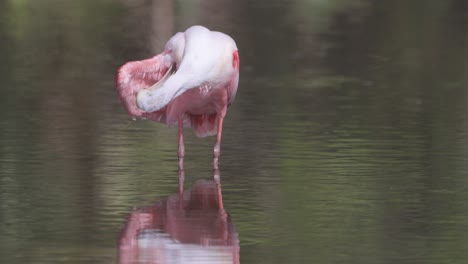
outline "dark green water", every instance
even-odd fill
[[[114,75],[117,67],[127,61],[145,58],[160,52],[168,37],[194,24],[200,24],[230,34],[237,41],[241,60],[241,80],[236,100],[225,121],[220,168],[224,206],[239,237],[241,263],[468,263],[468,2],[464,0],[392,1],[306,1],[232,1],[94,0],[70,1],[48,0],[5,0],[0,2],[0,263],[117,263],[119,234],[133,208],[151,205],[177,193],[177,131],[149,121],[130,121],[119,101],[114,89]],[[186,190],[200,179],[212,179],[211,154],[214,138],[199,139],[186,130]]]

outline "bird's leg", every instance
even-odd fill
[[[182,194],[184,190],[185,173],[184,170],[180,170],[179,168],[178,172],[179,182],[179,194]]]
[[[227,214],[224,208],[224,206],[222,194],[222,190],[220,178],[220,174],[218,169],[214,169],[214,178],[216,186],[217,195],[218,207],[219,216],[222,224],[222,235],[223,241],[227,241],[228,236]]]
[[[184,170],[180,170],[180,168],[178,172],[179,180],[179,198],[178,196],[179,203],[179,207],[182,208],[183,208],[183,203],[184,201],[183,196],[184,188],[185,174]]]
[[[219,118],[218,122],[218,126],[217,137],[213,152],[213,164],[214,170],[218,170],[219,169],[218,162],[220,155],[220,148],[222,132],[223,120],[224,119],[223,115],[220,115]]]
[[[214,179],[215,181],[217,194],[218,206],[221,213],[224,211],[224,206],[223,201],[221,184],[220,179],[220,174],[218,169],[215,169],[214,172]]]
[[[184,171],[183,164],[185,152],[184,146],[183,131],[183,118],[181,115],[178,120],[178,152],[177,152],[179,161],[178,159],[179,170]]]

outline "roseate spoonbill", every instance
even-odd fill
[[[118,69],[116,78],[117,88],[121,101],[130,116],[149,119],[169,125],[178,125],[178,146],[179,168],[183,169],[184,148],[183,127],[191,127],[199,138],[217,134],[216,142],[213,151],[213,163],[214,169],[218,169],[223,121],[228,108],[232,103],[235,97],[238,85],[240,61],[236,44],[232,38],[224,33],[212,31],[202,26],[192,26],[184,32],[176,33],[166,44],[163,52],[151,58],[140,61],[128,62]]]

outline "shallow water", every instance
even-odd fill
[[[62,1],[54,0],[22,1],[6,0],[0,4],[0,263],[116,263],[119,258],[119,238],[131,214],[177,196],[178,186],[176,129],[148,121],[131,121],[120,104],[114,89],[114,75],[117,67],[127,61],[145,58],[159,52],[169,37],[193,24],[200,24],[230,34],[236,39],[241,59],[241,78],[237,97],[226,118],[220,165],[223,205],[229,217],[230,234],[239,235],[240,263],[467,263],[468,219],[468,92],[468,5],[463,0],[441,1],[332,1],[180,1]],[[211,154],[214,138],[199,139],[186,130],[185,187],[186,192],[200,179],[212,180]]]

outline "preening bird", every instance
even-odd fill
[[[212,31],[202,26],[192,26],[184,32],[176,33],[166,44],[163,52],[151,58],[140,61],[134,61],[126,63],[118,69],[116,80],[116,87],[122,103],[131,117],[144,118],[170,125],[178,125],[178,146],[179,168],[183,169],[184,148],[183,127],[191,127],[197,136],[202,137],[213,135],[217,135],[213,153],[213,163],[214,169],[218,169],[223,122],[228,108],[233,102],[236,95],[238,85],[240,60],[236,44],[232,38],[224,33]]]

